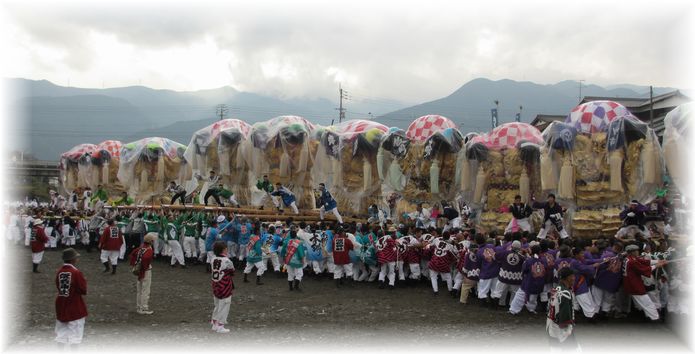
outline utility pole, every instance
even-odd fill
[[[492,129],[496,128],[498,125],[498,120],[499,104],[499,100],[494,100],[495,106],[495,108],[491,110],[491,116],[492,120],[491,125],[492,125]]]
[[[519,107],[519,111],[516,116],[516,122],[521,122],[521,115],[523,107],[523,106],[520,105]]]
[[[337,109],[339,112],[339,123],[341,123],[345,118],[345,111],[346,111],[343,107],[343,99],[348,100],[347,91],[343,90],[341,86],[341,84],[339,84],[339,108]]]
[[[650,114],[649,127],[652,128],[653,128],[653,123],[652,123],[654,118],[653,109],[653,86],[650,85]]]
[[[226,116],[228,112],[228,108],[226,104],[220,104],[216,106],[216,116],[219,116],[219,120],[223,120],[225,116]]]
[[[581,102],[583,98],[582,95],[582,82],[586,81],[584,80],[578,80],[579,82],[579,102]]]

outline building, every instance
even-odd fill
[[[674,91],[653,97],[651,101],[649,97],[644,98],[624,97],[615,97],[585,96],[579,104],[594,101],[607,100],[619,103],[626,107],[630,112],[642,121],[648,124],[655,132],[661,141],[664,129],[664,119],[668,112],[680,105],[685,103],[692,102],[691,98],[685,95],[679,90]],[[542,131],[553,121],[564,121],[567,115],[554,115],[538,114],[530,124]],[[653,120],[650,113],[653,108]]]
[[[532,121],[530,124],[537,128],[540,132],[544,131],[547,126],[551,123],[555,121],[561,121],[559,122],[565,121],[566,115],[554,115],[538,114]]]
[[[685,103],[692,102],[691,98],[685,95],[680,90],[676,90],[671,92],[656,96],[650,101],[649,97],[645,98],[625,98],[609,97],[585,96],[580,103],[603,100],[610,100],[622,104],[634,115],[642,121],[648,124],[655,132],[661,141],[664,130],[664,119],[668,112],[680,105]],[[653,120],[650,114],[651,109],[653,104]]]

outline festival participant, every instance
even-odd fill
[[[170,249],[171,256],[170,265],[172,267],[179,265],[183,268],[188,268],[185,262],[185,258],[181,242],[181,226],[183,219],[183,215],[175,218],[173,216],[165,219],[166,223],[164,234],[165,238],[164,241]]]
[[[450,231],[451,229],[455,229],[460,228],[461,224],[461,218],[459,212],[451,205],[445,201],[441,202],[443,210],[440,216],[446,218],[446,224],[442,231]]]
[[[299,286],[303,275],[304,260],[306,251],[302,242],[298,239],[295,227],[292,227],[289,232],[289,235],[283,244],[280,254],[280,256],[283,260],[287,270],[289,289],[290,291],[295,290],[301,291]]]
[[[208,177],[207,182],[208,188],[203,198],[205,206],[207,206],[210,196],[212,196],[219,206],[223,207],[224,205],[219,197],[219,193],[218,186],[219,176],[216,175],[215,171],[211,170]]]
[[[513,315],[520,313],[525,304],[527,309],[531,313],[536,314],[538,295],[544,290],[546,275],[553,270],[549,268],[544,257],[540,257],[541,247],[537,244],[533,244],[530,249],[531,256],[526,258],[522,266],[522,280],[521,285],[514,295],[511,302],[509,312]]]
[[[521,243],[518,239],[511,243],[511,249],[504,247],[495,251],[495,259],[499,265],[498,281],[492,292],[491,297],[498,300],[498,306],[506,306],[507,293],[511,293],[511,298],[513,299],[522,282],[522,270],[525,257],[521,250]]]
[[[180,204],[185,206],[185,200],[186,192],[185,188],[181,185],[177,184],[176,181],[170,181],[169,185],[166,190],[171,195],[171,199],[170,204],[175,205],[177,199],[179,200]]]
[[[571,267],[564,267],[558,271],[558,285],[551,290],[548,307],[548,314],[546,322],[546,330],[550,338],[551,343],[551,347],[562,347],[568,350],[579,348],[573,333],[574,323],[574,314],[573,307],[574,297],[573,286],[576,282],[574,272]]]
[[[56,274],[55,281],[58,292],[55,302],[56,316],[56,321],[55,330],[56,336],[55,340],[62,346],[75,348],[81,343],[83,338],[85,321],[88,314],[84,300],[82,296],[87,294],[87,282],[82,273],[76,266],[80,255],[72,248],[66,248],[62,253],[63,264]]]
[[[620,212],[620,218],[623,224],[622,225],[616,234],[615,237],[619,239],[623,239],[629,234],[631,230],[638,229],[638,232],[646,232],[646,229],[644,225],[645,221],[645,214],[648,210],[648,208],[641,204],[636,200],[632,200],[630,204]]]
[[[278,278],[282,276],[281,269],[281,264],[279,256],[280,251],[284,240],[282,236],[283,233],[282,224],[278,222],[274,225],[268,228],[268,233],[272,239],[271,244],[269,250],[270,254],[269,255],[271,263],[273,267],[274,272]]]
[[[520,195],[516,195],[513,204],[509,205],[509,211],[512,213],[513,217],[505,229],[504,233],[515,232],[519,229],[526,232],[531,233],[531,225],[529,221],[529,218],[533,212],[532,208],[525,203],[522,203]]]
[[[85,189],[82,196],[83,204],[83,210],[91,210],[91,203],[90,203],[92,196],[92,192],[90,187],[85,187]]]
[[[206,259],[207,263],[206,268],[207,272],[211,272],[211,263],[214,257],[215,257],[214,253],[213,246],[215,242],[220,240],[218,224],[225,221],[225,217],[221,215],[216,218],[217,219],[212,219],[206,233],[205,242]]]
[[[151,264],[154,256],[153,245],[158,236],[156,233],[151,232],[145,235],[143,244],[131,252],[129,257],[131,266],[137,273],[138,278],[136,285],[136,300],[137,314],[151,315],[153,311],[149,309],[149,301],[152,275],[151,274],[152,265]]]
[[[93,195],[90,199],[90,204],[93,206],[95,210],[100,211],[103,207],[104,203],[106,203],[108,199],[108,194],[101,184],[97,185],[97,189]]]
[[[383,289],[385,286],[385,280],[388,275],[390,289],[394,290],[395,284],[395,269],[397,253],[396,246],[396,230],[392,225],[388,230],[388,234],[379,237],[376,246],[378,263],[381,264],[381,269],[379,275],[379,281],[380,283],[379,288]]]
[[[260,202],[261,204],[259,210],[263,210],[265,202],[269,197],[273,203],[273,204],[277,204],[273,200],[273,196],[271,194],[274,190],[272,183],[269,180],[267,175],[264,175],[262,180],[258,180],[256,186],[260,191],[264,192]]]
[[[227,322],[231,301],[231,297],[234,289],[233,277],[235,270],[233,263],[228,256],[226,243],[222,241],[218,241],[214,243],[213,250],[215,256],[211,259],[212,271],[211,270],[214,308],[212,314],[212,330],[218,333],[227,333],[231,331],[224,326]]]
[[[334,237],[331,244],[333,257],[335,266],[333,275],[336,283],[336,287],[340,288],[343,283],[342,279],[344,274],[349,281],[353,276],[353,266],[350,260],[349,252],[355,248],[353,242],[349,239],[348,239],[342,226],[336,226],[335,237]]]
[[[650,277],[653,269],[657,267],[661,267],[666,264],[665,261],[659,261],[652,267],[649,259],[639,257],[639,247],[636,245],[628,245],[625,249],[627,255],[623,262],[622,268],[623,278],[623,288],[626,294],[630,296],[640,310],[644,312],[646,316],[655,321],[659,319],[659,314],[654,303],[648,295],[644,285],[642,277]]]
[[[295,215],[299,213],[296,203],[296,198],[294,194],[287,188],[283,186],[280,182],[276,183],[275,191],[271,192],[270,195],[278,197],[282,200],[282,204],[286,207],[290,207]],[[282,208],[280,202],[274,199],[273,198],[273,203],[274,203],[278,211],[282,212]]]
[[[268,234],[259,232],[261,231],[257,229],[251,234],[250,240],[243,247],[247,249],[248,256],[245,269],[244,270],[244,275],[243,282],[248,284],[248,276],[252,271],[255,266],[257,270],[256,275],[256,285],[263,285],[261,278],[266,269],[266,263],[263,262],[263,247],[267,240]]]
[[[133,204],[134,200],[128,196],[128,195],[127,191],[124,191],[121,196],[121,198],[113,202],[114,207],[115,206],[128,206]]]
[[[238,235],[237,240],[239,246],[238,259],[239,262],[246,262],[246,258],[249,250],[250,250],[247,246],[252,235],[253,227],[249,219],[240,220],[242,218],[236,218],[234,219],[239,222],[235,226],[237,230]]]
[[[415,220],[415,224],[416,228],[425,229],[432,227],[436,227],[436,220],[431,220],[431,211],[423,207],[423,203],[419,202],[416,206],[416,210],[408,215],[410,218]]]
[[[89,237],[87,247],[87,252],[91,252],[92,247],[96,246],[98,240],[101,233],[101,229],[105,226],[106,220],[103,213],[95,213],[89,222],[88,228],[89,232]]]
[[[453,244],[456,250],[456,262],[454,267],[455,273],[453,287],[454,294],[452,296],[456,298],[460,298],[460,291],[463,281],[465,277],[465,273],[463,269],[470,244],[469,240],[465,239],[463,235],[453,238]]]
[[[599,263],[595,263],[592,267],[583,263],[583,256],[582,252],[573,253],[571,248],[566,245],[562,245],[559,250],[558,256],[555,262],[555,274],[558,274],[562,268],[571,267],[575,275],[576,281],[573,288],[575,291],[575,302],[574,309],[577,310],[581,307],[584,316],[592,322],[593,318],[597,311],[589,290],[588,283],[592,278],[596,268],[598,267]]]
[[[471,243],[469,249],[466,253],[463,267],[461,270],[464,275],[464,277],[460,292],[460,297],[459,301],[464,304],[467,304],[468,298],[474,287],[478,284],[480,271],[480,260],[477,255],[479,244],[477,243]]]
[[[605,316],[614,311],[615,307],[616,295],[620,288],[623,275],[621,270],[622,266],[622,257],[619,256],[623,248],[621,242],[615,242],[611,248],[606,248],[602,254],[600,259],[601,263],[597,269],[593,284],[591,288],[591,292],[594,303],[599,314]]]
[[[488,299],[488,295],[492,293],[497,286],[499,271],[499,264],[496,260],[495,255],[496,253],[493,239],[485,240],[485,236],[482,234],[476,234],[476,242],[479,246],[477,253],[477,258],[481,261],[479,279],[477,287],[478,293],[478,299],[481,300],[481,304],[487,303],[490,307],[495,306],[492,298]]]
[[[532,207],[535,209],[544,209],[544,218],[539,232],[536,238],[545,239],[550,228],[554,226],[557,231],[559,232],[562,239],[568,238],[569,236],[563,225],[563,214],[565,209],[555,202],[555,195],[551,193],[548,196],[546,202],[536,202],[534,197]]]
[[[193,213],[184,213],[181,222],[183,238],[183,244],[182,244],[185,260],[189,263],[194,263],[198,256],[197,247],[198,239],[198,225],[199,227],[198,215]]]
[[[327,212],[332,212],[335,216],[339,224],[342,224],[343,222],[342,218],[337,208],[337,203],[330,193],[326,188],[324,183],[320,183],[319,186],[320,196],[318,205],[320,205],[320,218],[322,222],[324,219],[324,214]]]
[[[397,242],[405,247],[405,251],[403,254],[403,262],[408,265],[408,269],[409,273],[408,278],[413,285],[420,280],[421,274],[421,270],[420,265],[421,259],[420,255],[422,246],[420,240],[422,234],[422,230],[416,229],[413,235],[407,235],[397,240],[399,241]]]
[[[121,232],[112,218],[107,221],[107,226],[101,235],[99,240],[98,247],[101,250],[100,259],[104,267],[104,274],[110,270],[112,275],[116,275],[117,264],[123,242],[123,237]],[[109,264],[111,265],[111,269],[109,269]]]
[[[46,243],[49,241],[45,233],[43,226],[43,219],[34,219],[29,233],[29,237],[32,255],[32,266],[33,264],[32,273],[40,273],[38,268],[43,258]]]
[[[453,287],[451,275],[451,267],[455,260],[455,250],[448,242],[450,235],[448,231],[443,233],[442,237],[434,239],[428,247],[432,253],[430,261],[428,263],[428,268],[430,275],[430,279],[434,295],[438,295],[438,275],[447,285],[448,291],[453,294]]]
[[[226,189],[222,183],[218,183],[218,192],[221,197],[225,200],[226,200],[230,202],[232,206],[239,208],[240,206],[235,197],[233,192],[230,190]]]

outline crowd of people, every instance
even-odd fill
[[[89,253],[97,249],[105,272],[116,273],[119,260],[127,259],[132,272],[137,275],[137,313],[145,315],[153,313],[149,305],[152,260],[161,259],[173,267],[204,265],[212,280],[215,300],[211,322],[213,331],[225,334],[235,269],[243,270],[243,282],[251,282],[255,274],[255,285],[264,286],[263,279],[270,270],[277,277],[287,277],[288,291],[303,291],[305,278],[333,277],[336,287],[355,286],[359,283],[375,283],[381,288],[431,286],[433,296],[440,295],[440,287],[462,304],[475,303],[493,309],[504,308],[510,316],[517,316],[523,311],[548,313],[547,330],[557,342],[570,343],[575,311],[590,322],[624,317],[635,310],[651,321],[663,320],[667,312],[688,313],[686,259],[692,256],[692,246],[687,248],[655,229],[644,227],[643,207],[635,201],[623,212],[624,225],[614,238],[572,239],[563,226],[564,209],[550,194],[545,202],[522,203],[520,195],[508,206],[513,218],[504,232],[485,230],[476,224],[470,208],[464,203],[442,201],[436,214],[420,203],[414,211],[395,218],[372,205],[364,222],[343,222],[333,198],[321,183],[319,204],[322,220],[325,212],[332,212],[340,222],[294,222],[290,216],[285,221],[263,222],[233,212],[135,208],[131,209],[94,208],[99,199],[91,195],[76,203],[83,208],[69,208],[56,197],[48,207],[33,205],[7,209],[6,233],[9,241],[31,247],[33,272],[38,272],[45,248],[62,248],[65,264],[57,274],[58,299],[65,303],[64,297],[77,297],[86,291],[86,283],[72,262],[79,256],[77,248]],[[82,317],[58,315],[56,330],[59,342],[74,343],[81,341],[86,309]],[[543,220],[537,233],[533,231],[529,218],[534,210],[543,210]],[[266,179],[260,182],[269,194],[284,189],[281,185],[274,192]],[[279,194],[287,207],[297,206],[291,198]],[[174,184],[172,193],[181,193]]]

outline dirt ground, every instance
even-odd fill
[[[464,306],[443,292],[435,297],[428,282],[411,288],[379,289],[376,283],[361,283],[337,289],[332,279],[304,278],[302,292],[289,292],[286,278],[277,278],[272,272],[263,277],[264,285],[258,286],[253,282],[243,284],[241,271],[237,271],[228,327],[233,331],[227,334],[217,334],[210,330],[209,319],[213,307],[209,276],[202,265],[191,266],[187,269],[172,268],[161,259],[154,262],[150,308],[155,311],[150,317],[135,313],[135,277],[129,273],[127,265],[120,266],[116,275],[104,274],[96,252],[89,253],[79,250],[82,256],[77,266],[83,271],[88,282],[88,315],[82,348],[90,350],[140,348],[144,346],[159,348],[174,347],[180,349],[198,348],[202,345],[284,347],[300,348],[307,345],[341,349],[359,347],[391,349],[404,347],[408,349],[429,348],[433,345],[460,348],[472,346],[494,349],[509,347],[525,351],[548,348],[545,330],[545,316],[526,313],[514,317],[505,311],[479,307],[476,302]],[[54,303],[56,292],[54,281],[55,272],[61,264],[61,251],[46,251],[40,274],[31,274],[30,252],[27,247],[8,245],[4,253],[15,257],[4,257],[8,274],[18,277],[13,283],[22,288],[7,291],[5,299],[11,312],[5,315],[11,331],[6,334],[9,352],[53,348],[55,317]],[[597,349],[622,348],[627,344],[645,352],[670,346],[674,350],[686,350],[685,346],[672,329],[678,327],[676,323],[652,324],[629,318],[625,320],[607,320],[593,325],[580,320],[576,328],[577,339],[585,350]]]

